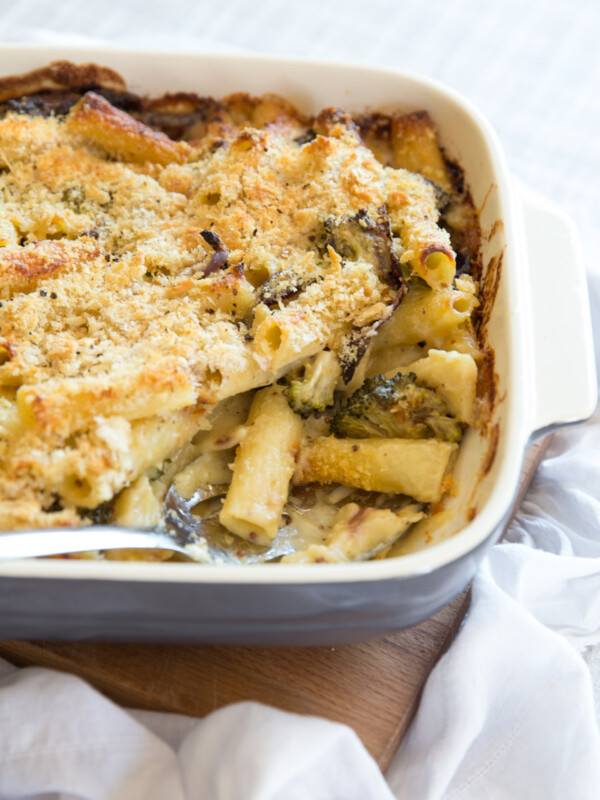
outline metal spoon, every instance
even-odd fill
[[[0,560],[10,560],[98,550],[125,549],[161,549],[176,552],[187,560],[197,560],[183,543],[166,530],[152,529],[148,530],[108,525],[93,525],[85,527],[65,528],[60,527],[4,532],[0,532]]]
[[[200,519],[194,516],[191,510],[197,502],[219,494],[219,487],[212,487],[207,490],[200,490],[187,501],[171,486],[164,501],[165,523],[170,530],[182,537],[195,537],[196,541],[204,541],[213,561],[241,564],[251,564],[274,560],[295,550],[288,531],[283,526],[269,547],[256,545],[232,534],[220,524],[216,514]],[[221,487],[221,493],[225,493],[227,487]]]
[[[200,500],[219,495],[218,487],[198,493],[186,502],[172,486],[165,499],[163,526],[153,529],[144,529],[101,524],[72,528],[53,528],[0,532],[0,561],[100,550],[127,549],[160,549],[177,553],[186,560],[208,563],[225,563],[248,564],[272,560],[295,550],[284,530],[279,533],[270,548],[256,546],[230,534],[221,526],[216,518],[197,519],[191,512],[191,507]]]

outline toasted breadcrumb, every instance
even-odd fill
[[[329,348],[336,351],[351,331],[387,318],[396,292],[368,261],[345,261],[325,245],[324,221],[357,216],[358,212],[376,217],[387,205],[399,220],[405,207],[412,223],[435,210],[434,189],[417,175],[383,166],[361,140],[349,118],[324,111],[313,138],[297,139],[301,127],[292,110],[271,100],[263,106],[254,129],[239,96],[221,121],[202,126],[202,137],[184,145],[157,133],[144,150],[136,149],[136,136],[149,138],[144,128],[104,100],[79,104],[65,118],[9,113],[0,121],[0,501],[0,528],[75,524],[83,520],[82,511],[110,499],[137,476],[135,448],[140,448],[141,424],[176,413],[190,439],[206,408],[235,393],[271,383],[282,369],[277,342],[265,346],[260,325],[275,326],[294,344],[298,358]],[[273,276],[286,270],[294,276],[294,292],[280,293],[274,306],[261,301],[261,286]],[[207,231],[223,244],[218,270],[206,272],[214,254]],[[172,448],[181,446],[181,436],[173,432]],[[147,446],[157,437],[148,424]]]

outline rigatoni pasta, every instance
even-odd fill
[[[348,485],[369,491],[406,495],[423,502],[438,502],[443,493],[443,481],[450,459],[457,449],[457,444],[431,439],[407,439],[395,438],[359,439],[328,437],[321,437],[302,447],[294,480],[297,484],[315,483]]]
[[[391,121],[391,128],[390,132],[393,164],[397,168],[401,168],[419,174],[431,182],[443,192],[451,195],[453,191],[453,186],[449,170],[439,145],[433,121],[426,110],[394,117]]]
[[[239,447],[232,467],[233,475],[219,518],[222,524],[229,530],[258,544],[268,545],[276,536],[289,490],[289,486],[302,436],[302,420],[290,408],[279,385],[259,390],[256,394],[251,407],[247,423],[247,431]]]
[[[0,85],[0,528],[103,523],[146,526],[170,524],[165,509],[186,508],[185,524],[204,535],[216,530],[232,551],[267,553],[280,538],[290,547],[283,563],[341,562],[378,556],[411,526],[443,505],[463,434],[485,423],[487,398],[482,377],[491,360],[478,338],[479,223],[466,186],[440,146],[434,122],[426,112],[355,115],[331,107],[309,118],[280,98],[236,94],[218,101],[189,94],[142,99],[126,91],[124,82],[109,69],[64,67],[59,85],[52,67]],[[130,550],[109,557],[138,558]]]
[[[411,526],[426,516],[418,505],[409,505],[397,512],[386,509],[371,508],[352,503],[346,503],[338,512],[334,519],[333,524],[324,544],[311,544],[305,549],[300,549],[293,553],[282,558],[283,563],[336,563],[371,557],[392,543]]]
[[[100,95],[93,92],[89,92],[73,107],[66,121],[66,125],[72,133],[99,146],[112,156],[119,159],[141,163],[151,162],[165,165],[185,162],[190,154],[190,146],[183,142],[174,142],[167,136],[136,121],[128,114],[117,109]]]

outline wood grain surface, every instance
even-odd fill
[[[351,726],[381,767],[385,769],[408,727],[417,707],[421,691],[433,666],[451,642],[468,608],[469,595],[467,590],[426,622],[373,642],[332,647],[296,648],[260,648],[190,645],[24,642],[0,641],[0,655],[18,666],[38,665],[65,671],[82,677],[117,703],[130,707],[202,716],[229,703],[246,700],[259,701],[287,711],[322,716]],[[514,507],[515,512],[549,442],[544,440],[531,448],[526,457],[519,495]]]

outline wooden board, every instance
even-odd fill
[[[416,710],[421,691],[432,667],[451,642],[468,608],[469,596],[467,590],[430,619],[418,625],[374,642],[333,647],[295,648],[262,648],[186,645],[24,642],[10,641],[0,642],[0,656],[20,666],[37,665],[63,670],[81,676],[116,702],[124,706],[202,716],[233,701],[256,700],[292,712],[318,715],[347,724],[354,729],[382,769],[386,768]],[[533,447],[527,455],[516,509],[547,447],[546,440]]]

